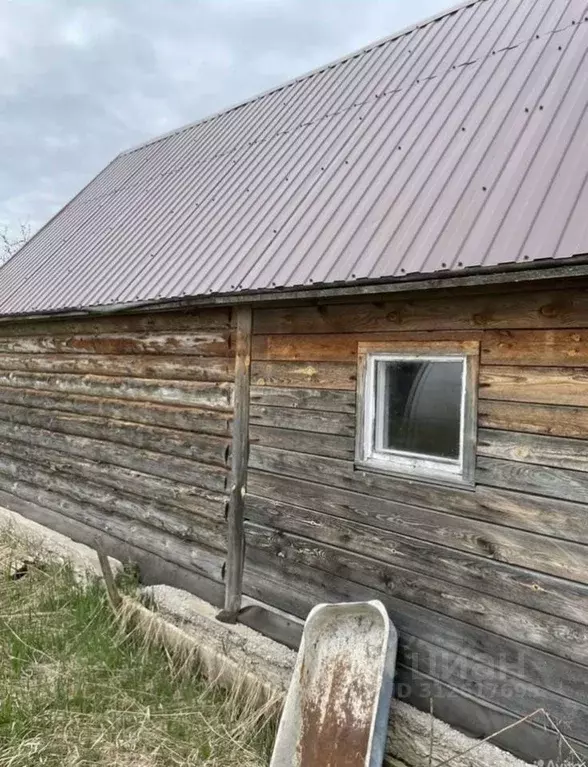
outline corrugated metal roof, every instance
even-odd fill
[[[121,154],[0,270],[0,313],[31,313],[186,296],[383,279],[588,254],[588,0],[476,0],[219,114]]]

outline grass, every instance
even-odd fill
[[[125,635],[108,605],[103,584],[96,580],[80,581],[68,565],[50,561],[30,568],[23,577],[15,581],[10,574],[22,552],[20,542],[1,539],[0,555],[0,767],[108,765],[112,767],[162,767],[199,765],[257,767],[268,763],[273,735],[273,718],[262,714],[239,694],[228,694],[207,684],[197,671],[178,664],[163,650],[147,643],[137,635]]]

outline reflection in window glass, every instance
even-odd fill
[[[414,454],[455,461],[460,457],[461,414],[463,365],[463,359],[450,360],[380,359],[375,361],[374,380],[375,385],[374,440],[373,448],[377,452],[393,451]]]

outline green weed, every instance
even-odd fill
[[[190,767],[196,765],[255,767],[267,764],[273,735],[273,718],[263,717],[245,701],[211,686],[193,670],[179,671],[165,650],[145,643],[138,635],[124,635],[108,604],[102,583],[94,579],[80,580],[69,566],[48,561],[29,567],[22,577],[13,580],[14,561],[19,559],[18,544],[0,544],[0,746],[0,767],[79,767],[96,764],[112,767]],[[133,579],[125,576],[121,588],[133,588]]]

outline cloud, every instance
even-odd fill
[[[349,52],[445,7],[443,0],[332,0],[129,0],[4,0],[0,7],[0,223],[16,229],[20,220],[29,220],[35,228],[42,224],[121,150],[237,102]]]

